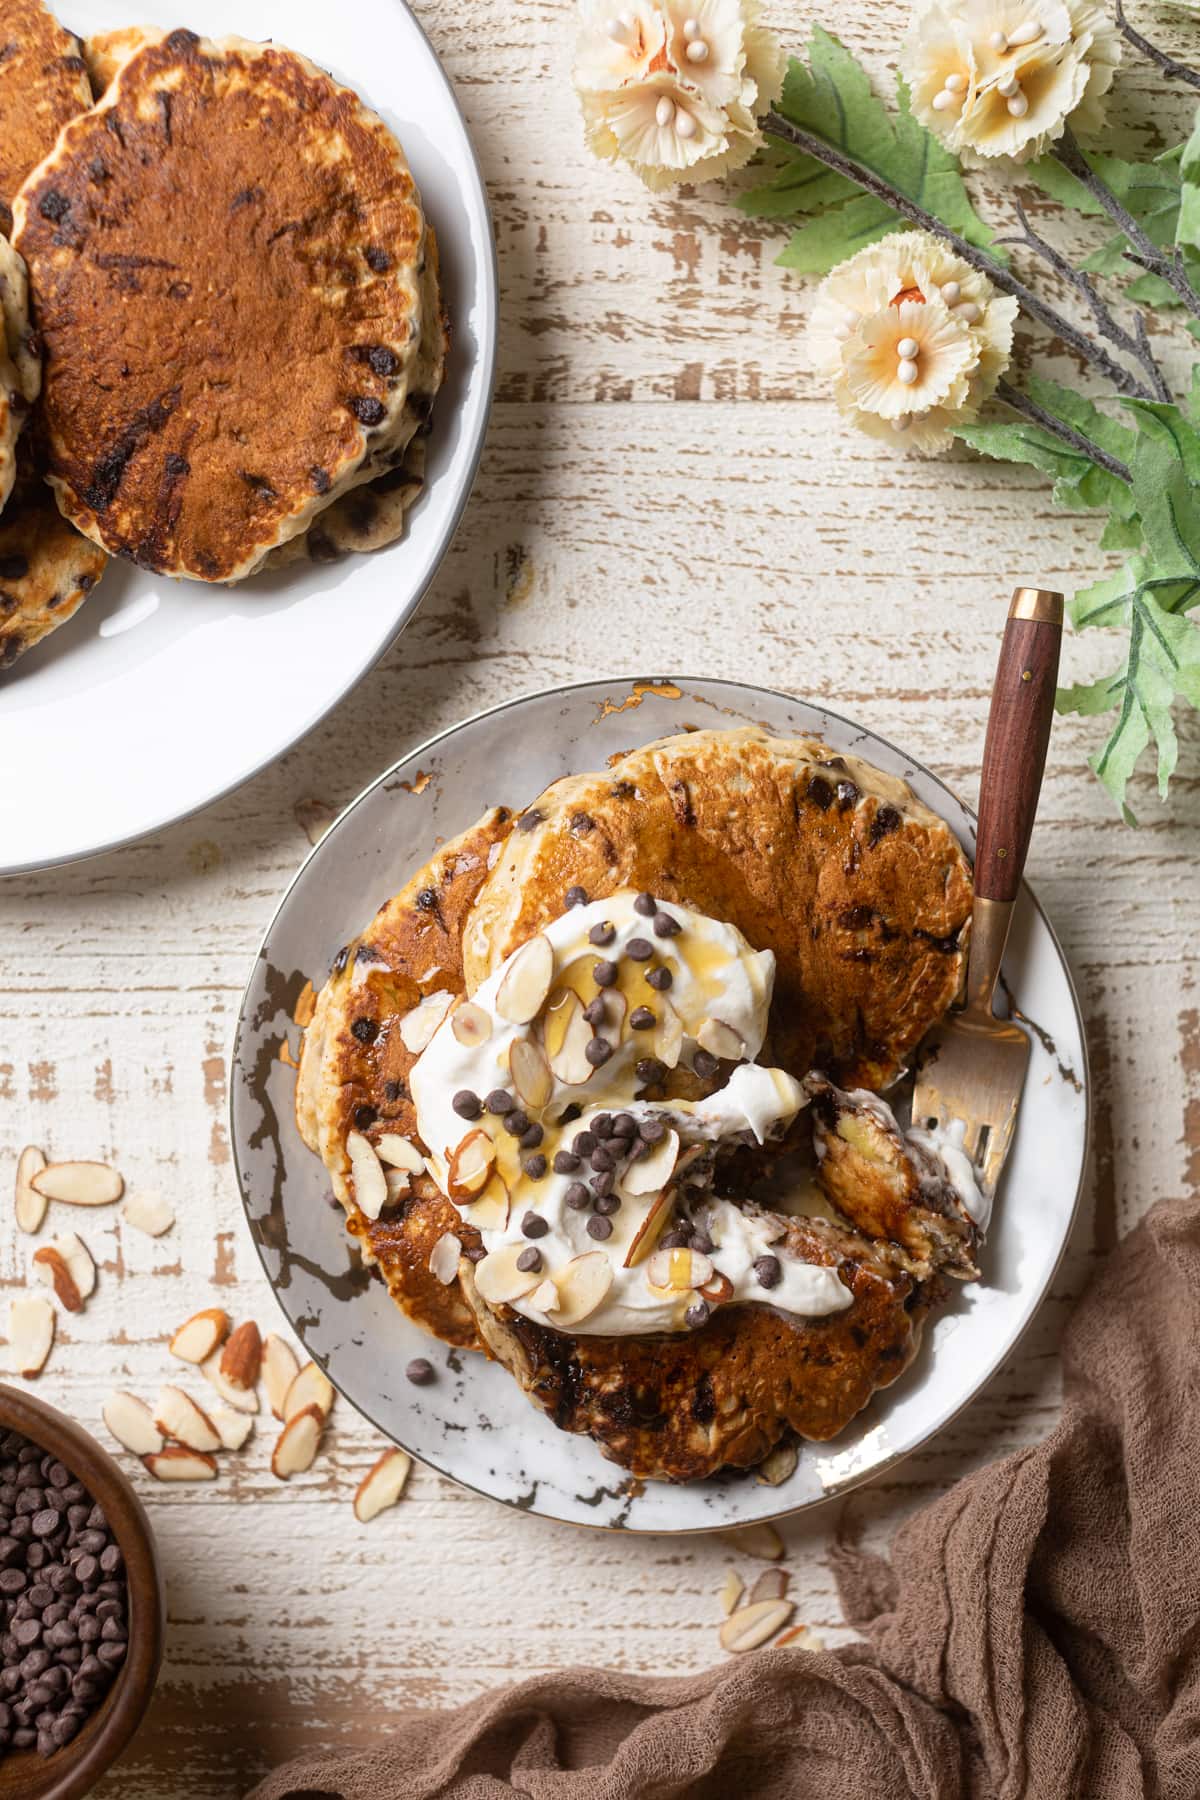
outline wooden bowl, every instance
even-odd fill
[[[0,1800],[81,1800],[122,1753],[140,1723],[153,1691],[161,1660],[164,1631],[164,1604],[156,1551],[149,1521],[134,1489],[114,1460],[80,1425],[25,1392],[0,1383],[0,1433],[15,1429],[55,1456],[71,1471],[103,1508],[124,1558],[129,1608],[129,1645],[125,1661],[102,1702],[72,1741],[45,1760],[32,1751],[0,1755]]]

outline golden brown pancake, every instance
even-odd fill
[[[8,668],[16,659],[73,617],[102,576],[108,560],[104,552],[75,530],[60,514],[51,491],[34,471],[31,457],[21,450],[17,485],[0,518],[0,669]]]
[[[24,180],[53,147],[63,124],[92,105],[92,95],[79,41],[62,27],[38,0],[4,0],[0,13],[0,232],[11,233],[13,202]]]
[[[469,991],[561,910],[564,891],[578,885],[594,900],[621,888],[645,889],[737,926],[756,948],[772,948],[777,957],[770,1054],[799,1079],[816,1066],[844,1085],[880,1089],[896,1076],[921,1038],[957,995],[963,972],[962,936],[972,909],[970,867],[951,831],[900,782],[813,739],[779,740],[751,727],[676,736],[634,751],[605,773],[561,780],[527,808],[471,914],[463,953]]]
[[[217,44],[180,29],[148,40],[119,66],[97,107],[69,124],[19,195],[14,209],[16,241],[30,267],[49,372],[42,401],[50,472],[63,512],[99,545],[157,572],[225,582],[249,575],[356,482],[377,471],[368,459],[395,447],[406,426],[410,372],[423,344],[421,281],[426,254],[425,220],[403,153],[388,128],[351,93],[294,52],[232,38]]]

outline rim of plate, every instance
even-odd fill
[[[480,334],[476,363],[482,377],[483,399],[474,437],[463,462],[461,490],[430,555],[428,566],[397,620],[383,640],[373,647],[348,682],[293,734],[284,738],[245,771],[179,812],[166,813],[133,830],[78,851],[0,867],[0,878],[71,866],[141,841],[146,837],[189,820],[247,784],[312,733],[387,654],[409,624],[441,568],[473,491],[493,410],[495,373],[499,336],[499,272],[495,230],[487,186],[461,104],[429,36],[407,0],[394,0],[425,45],[459,124],[485,229],[480,235],[480,289],[484,329]]]
[[[1061,1266],[1076,1225],[1091,1158],[1093,1095],[1088,1043],[1074,975],[1055,928],[1032,887],[1023,880],[1022,887],[1046,932],[1064,973],[1078,1035],[1084,1108],[1080,1170],[1058,1249],[1023,1322],[984,1376],[959,1403],[932,1421],[910,1444],[885,1456],[869,1468],[847,1476],[825,1495],[736,1523],[668,1526],[572,1519],[526,1507],[484,1488],[400,1443],[392,1431],[346,1391],[325,1363],[318,1362],[340,1396],[379,1433],[422,1465],[465,1490],[511,1510],[523,1510],[576,1530],[644,1536],[701,1536],[780,1521],[815,1509],[873,1482],[925,1446],[969,1407],[1030,1329]],[[713,687],[818,708],[825,717],[867,734],[933,782],[975,823],[977,815],[938,774],[887,738],[830,707],[781,690],[730,678],[661,673],[597,677],[529,691],[468,715],[416,745],[377,776],[352,799],[300,863],[258,941],[237,1010],[229,1056],[228,1110],[231,1146],[243,1215],[259,1262],[277,1304],[307,1350],[307,1339],[276,1289],[251,1213],[234,1111],[237,1069],[253,979],[271,936],[318,851],[378,789],[408,763],[424,757],[459,732],[529,703],[581,693],[591,688],[629,687],[630,691],[671,682],[680,688]]]

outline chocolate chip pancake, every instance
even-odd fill
[[[11,233],[13,200],[27,176],[53,148],[63,124],[92,105],[92,93],[78,40],[55,20],[39,0],[4,0],[0,17],[0,231]]]
[[[963,935],[971,912],[970,866],[949,829],[900,782],[813,739],[780,741],[755,728],[675,736],[632,752],[603,773],[560,780],[523,812],[470,916],[463,951],[469,990],[560,910],[562,893],[576,884],[596,899],[623,887],[644,888],[738,926],[752,944],[773,948],[778,962],[771,1030],[774,1056],[798,1078],[817,1066],[844,1084],[879,1089],[894,1078],[931,1025],[958,994],[964,967]]]
[[[102,577],[108,560],[104,552],[75,530],[59,513],[51,490],[33,470],[31,458],[22,450],[16,487],[0,519],[0,670],[6,667],[72,618]]]
[[[7,240],[0,236],[0,512],[6,506],[17,477],[18,443],[29,421],[31,405],[40,389],[41,367],[36,341],[29,324],[27,281],[23,262]]]
[[[64,513],[96,542],[156,572],[227,583],[252,573],[352,486],[378,472],[380,458],[402,446],[411,376],[423,342],[422,273],[427,238],[420,202],[401,149],[385,125],[352,94],[294,52],[235,39],[214,43],[180,29],[146,41],[119,65],[96,108],[69,124],[15,202],[16,241],[30,266],[49,372],[43,402],[50,475]]]

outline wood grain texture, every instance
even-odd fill
[[[240,1215],[226,1129],[225,1065],[238,999],[262,928],[309,845],[298,818],[313,801],[337,810],[394,758],[480,706],[578,677],[673,670],[773,684],[858,716],[974,797],[996,653],[1014,583],[1071,589],[1103,568],[1096,517],[1056,512],[1042,478],[959,452],[925,463],[848,433],[800,355],[808,286],[773,266],[783,234],[735,213],[719,190],[656,197],[586,156],[569,81],[570,0],[420,0],[417,9],[459,90],[491,188],[504,296],[498,402],[474,498],[436,584],[403,640],[310,739],[201,817],[84,866],[0,885],[0,1156],[10,1169],[21,1146],[115,1158],[129,1182],[169,1193],[180,1215],[173,1233],[153,1243],[103,1213],[79,1226],[101,1268],[95,1300],[64,1327],[38,1391],[98,1429],[103,1399],[115,1383],[152,1397],[164,1372],[166,1335],[193,1311],[210,1304],[283,1328]],[[350,1499],[382,1445],[342,1402],[313,1472],[283,1487],[270,1476],[264,1427],[210,1490],[145,1490],[161,1543],[169,1600],[168,1664],[147,1726],[97,1800],[226,1800],[291,1751],[364,1742],[399,1704],[451,1705],[508,1678],[576,1660],[667,1674],[701,1669],[717,1657],[718,1590],[732,1554],[723,1541],[595,1538],[500,1509],[418,1469],[399,1508],[362,1528]],[[1200,735],[1194,714],[1182,721],[1180,769],[1169,810],[1140,776],[1131,795],[1143,828],[1122,827],[1087,766],[1095,724],[1057,720],[1029,870],[1081,985],[1096,1083],[1096,1127],[1088,1201],[1053,1292],[1013,1359],[929,1447],[864,1492],[784,1528],[800,1620],[842,1637],[828,1554],[835,1532],[860,1528],[879,1547],[911,1511],[983,1461],[1044,1436],[1056,1419],[1062,1325],[1095,1261],[1158,1195],[1200,1190]],[[813,19],[840,33],[887,82],[905,10],[885,0],[775,0],[768,19],[795,46]],[[1185,133],[1189,103],[1136,63],[1122,78],[1114,148],[1162,147]],[[1112,665],[1115,644],[1098,633],[1064,644],[1064,678],[1088,680]],[[1023,332],[1019,357],[1079,384],[1081,372]],[[31,1246],[0,1232],[0,1287],[21,1281]],[[1163,9],[1154,26],[1179,51],[1196,27]],[[1155,340],[1185,370],[1187,342],[1164,330]],[[1002,217],[1003,193],[986,183],[982,203]]]
[[[1054,622],[1010,617],[1004,631],[990,706],[981,773],[974,886],[980,898],[1012,902],[1018,893],[1037,812],[1052,724],[1062,639],[1061,597],[1057,596],[1061,616]]]

